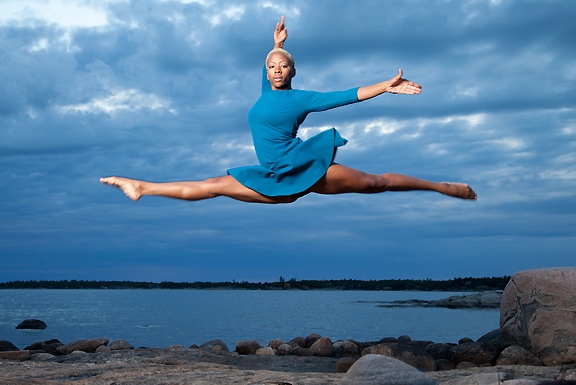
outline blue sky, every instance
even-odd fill
[[[0,2],[0,281],[37,279],[81,279],[175,281],[309,279],[453,278],[508,275],[523,269],[574,265],[576,245],[576,40],[576,2],[495,0],[321,1],[137,1],[26,0]],[[368,85],[393,77],[401,67],[406,77],[424,86],[419,96],[384,95],[369,101],[309,116],[299,133],[304,139],[333,126],[350,142],[338,151],[337,162],[369,172],[397,172],[434,180],[468,182],[480,196],[476,202],[463,201],[428,192],[388,193],[374,195],[307,196],[292,204],[271,206],[241,203],[223,197],[194,203],[147,196],[134,204],[116,189],[99,185],[100,176],[118,175],[153,181],[197,180],[225,174],[229,167],[257,164],[246,116],[260,92],[261,65],[272,43],[272,32],[281,15],[285,15],[289,36],[286,46],[296,59],[295,88],[328,91]]]

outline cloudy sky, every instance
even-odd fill
[[[574,265],[576,245],[576,23],[576,1],[464,0],[350,1],[140,0],[0,0],[0,281],[39,279],[81,279],[175,281],[311,279],[453,278],[509,275],[523,269]],[[405,77],[424,86],[419,96],[385,95],[363,103],[309,116],[299,133],[304,139],[333,126],[350,142],[340,150],[336,161],[369,172],[398,172],[429,179],[468,182],[479,195],[477,202],[463,201],[428,192],[390,193],[375,195],[307,196],[290,205],[256,205],[220,198],[192,203],[148,196],[134,203],[117,190],[98,183],[101,176],[117,175],[152,181],[198,180],[225,174],[228,168],[257,163],[245,115],[259,96],[262,62],[273,45],[272,32],[281,15],[285,15],[289,36],[285,47],[294,55],[298,71],[293,87],[321,91],[348,89],[389,79],[402,67]]]

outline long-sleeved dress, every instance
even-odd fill
[[[345,145],[347,140],[341,137],[336,129],[326,130],[305,141],[296,136],[299,127],[310,112],[322,111],[357,102],[357,88],[344,91],[330,92],[325,93],[293,89],[289,90],[272,90],[264,67],[261,96],[248,112],[248,120],[256,152],[260,165],[239,167],[228,170],[228,173],[243,185],[264,195],[271,196],[282,196],[302,193],[312,186],[326,173],[336,154],[336,148]]]

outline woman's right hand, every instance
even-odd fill
[[[281,16],[281,20],[276,26],[274,33],[274,41],[275,45],[274,48],[282,48],[285,40],[287,39],[287,29],[285,28],[284,21],[284,16]]]

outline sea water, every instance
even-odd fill
[[[378,307],[379,302],[409,299],[439,299],[464,293],[436,292],[273,290],[50,290],[22,289],[18,290],[0,290],[0,340],[8,340],[21,349],[39,340],[59,339],[63,343],[90,338],[125,339],[136,347],[166,347],[172,345],[198,345],[213,339],[222,339],[232,351],[239,340],[255,339],[265,346],[273,339],[288,341],[295,337],[317,333],[334,341],[340,339],[353,339],[359,341],[372,341],[387,337],[409,336],[414,340],[428,340],[436,342],[455,342],[464,337],[475,339],[499,327],[499,309],[454,309],[413,307],[403,308]],[[49,326],[44,330],[18,330],[14,328],[22,321],[31,318],[43,320]]]

